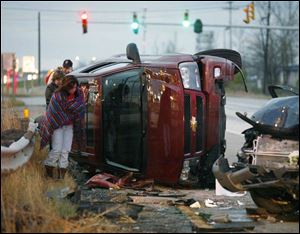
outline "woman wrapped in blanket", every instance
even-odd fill
[[[40,148],[43,149],[49,142],[51,138],[52,148],[49,152],[48,156],[44,163],[47,175],[48,176],[53,178],[53,174],[54,168],[58,166],[59,170],[59,178],[63,180],[68,164],[68,156],[72,146],[73,134],[75,135],[74,139],[80,142],[83,132],[83,120],[85,112],[85,106],[83,94],[78,85],[78,81],[74,76],[70,75],[64,78],[61,86],[56,90],[52,96],[45,115],[41,123],[40,131],[41,139],[41,143]]]

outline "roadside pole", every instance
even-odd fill
[[[1,101],[4,101],[4,71],[3,60],[3,56],[1,53]]]

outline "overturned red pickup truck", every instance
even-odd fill
[[[225,152],[226,143],[224,138],[226,118],[224,108],[225,100],[224,82],[233,79],[235,74],[240,71],[242,64],[240,55],[237,51],[219,49],[201,52],[194,55],[180,54],[157,56],[140,56],[134,43],[127,45],[127,55],[118,55],[77,70],[70,74],[78,78],[81,87],[88,89],[87,108],[85,120],[86,128],[86,137],[79,152],[75,146],[70,155],[82,165],[88,166],[89,170],[102,169],[108,171],[128,171],[145,178],[151,178],[158,182],[169,184],[197,184],[203,187],[209,187],[214,186],[215,179],[211,170],[214,161]]]

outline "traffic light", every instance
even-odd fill
[[[250,22],[249,11],[249,5],[248,5],[242,10],[246,13],[246,17],[243,21],[247,24],[251,23]]]
[[[202,33],[202,30],[203,26],[202,21],[199,19],[197,19],[194,24],[194,32],[197,33]]]
[[[88,17],[86,12],[83,12],[81,15],[82,22],[83,34],[87,33],[87,19]]]
[[[254,1],[253,1],[249,4],[243,9],[246,14],[246,18],[243,21],[247,24],[249,24],[251,20],[254,20],[255,18],[255,14]]]
[[[249,17],[253,20],[255,20],[255,12],[254,5],[254,1],[252,1],[249,5]]]
[[[133,30],[134,34],[138,34],[139,29],[139,25],[137,15],[134,11],[133,16],[133,21],[131,25],[131,27]]]
[[[189,27],[190,25],[189,17],[189,13],[187,9],[184,14],[184,19],[182,23],[183,26],[185,27]]]

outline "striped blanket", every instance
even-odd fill
[[[53,131],[63,126],[71,120],[73,123],[74,135],[74,139],[80,142],[80,138],[82,138],[83,134],[83,120],[85,112],[85,105],[82,91],[77,87],[77,95],[73,100],[69,101],[67,99],[67,94],[63,92],[54,92],[51,99],[45,115],[42,119],[39,134],[40,132],[41,140],[40,149],[43,149],[50,141],[53,134]]]

